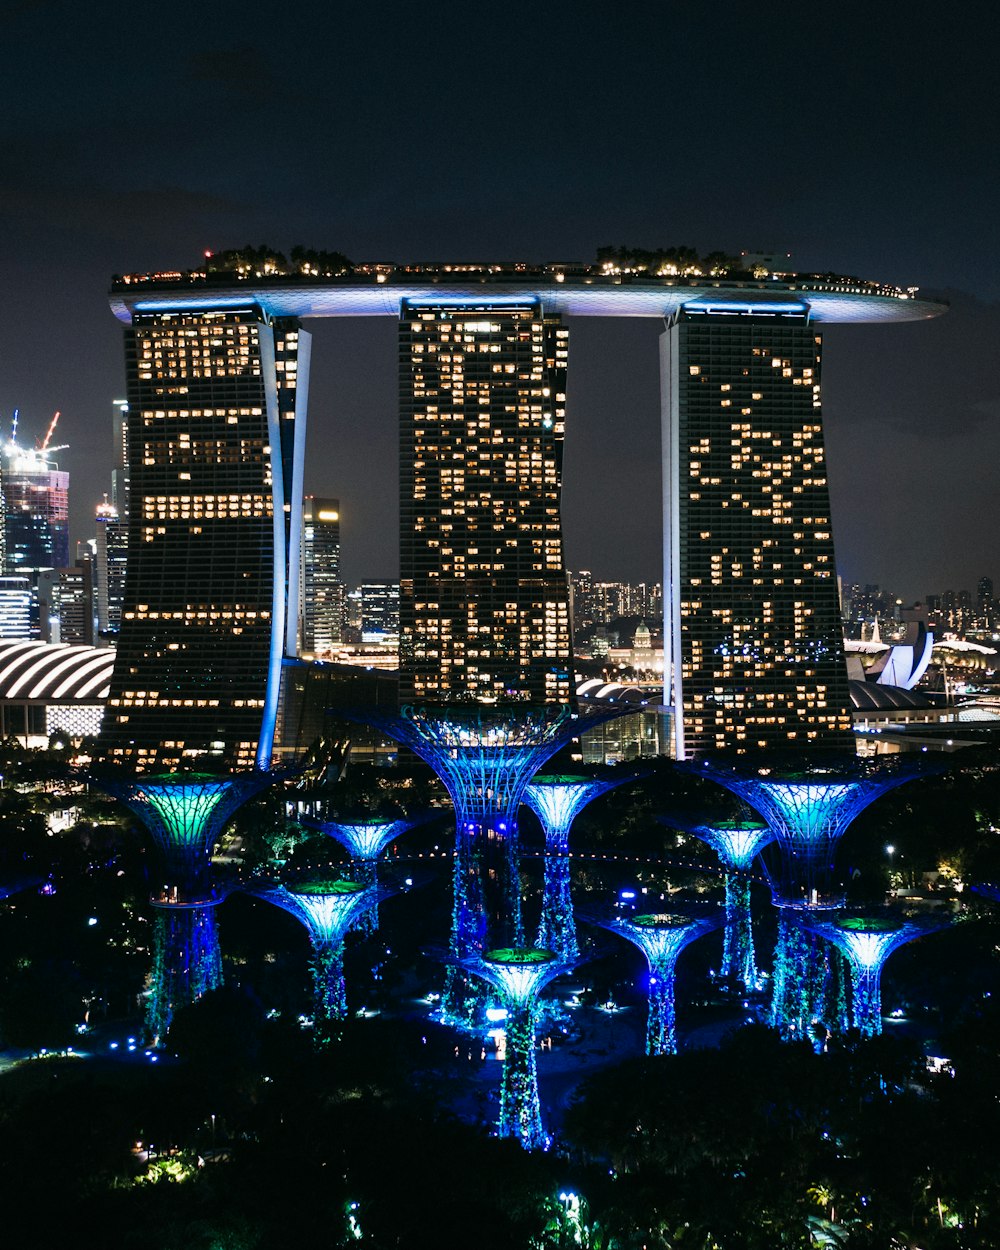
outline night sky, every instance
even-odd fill
[[[828,328],[824,383],[835,537],[844,580],[877,581],[911,599],[999,574],[995,486],[1000,455],[1000,273],[996,215],[1000,189],[994,110],[996,11],[992,5],[912,6],[704,3],[402,3],[265,5],[252,2],[81,5],[55,0],[0,0],[3,96],[0,114],[0,409],[5,437],[12,408],[20,407],[22,442],[42,435],[54,409],[62,410],[60,467],[71,470],[73,537],[89,536],[93,506],[110,486],[111,400],[124,392],[120,327],[107,309],[111,273],[195,266],[204,252],[248,243],[339,249],[355,260],[466,259],[590,260],[600,244],[790,251],[795,268],[860,275],[946,295],[953,309],[933,324]],[[569,565],[608,579],[659,579],[658,323],[573,321],[564,510]],[[316,322],[307,489],[341,497],[347,580],[396,575],[395,336],[391,320]]]

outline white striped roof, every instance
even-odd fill
[[[0,699],[66,703],[98,703],[107,700],[116,653],[114,649],[36,641],[0,640]]]

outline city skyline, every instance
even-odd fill
[[[991,346],[1000,334],[1000,284],[991,244],[998,173],[974,116],[989,116],[987,47],[964,18],[939,31],[866,10],[863,21],[789,6],[766,32],[751,11],[731,13],[720,30],[696,12],[643,13],[644,64],[623,44],[593,60],[607,14],[583,4],[569,29],[554,11],[536,13],[533,37],[560,52],[546,72],[561,101],[551,128],[538,123],[536,75],[513,30],[498,12],[475,15],[476,45],[489,62],[486,80],[515,100],[511,112],[486,110],[458,161],[427,160],[397,105],[397,88],[419,63],[426,91],[447,94],[468,51],[467,35],[402,11],[380,27],[375,60],[343,53],[337,97],[359,107],[333,107],[324,49],[329,16],[307,2],[296,10],[296,28],[311,37],[269,40],[270,13],[224,2],[209,13],[178,3],[155,65],[118,51],[141,44],[145,32],[138,12],[83,13],[51,0],[34,0],[3,18],[12,76],[3,134],[6,180],[0,237],[1,417],[17,407],[34,430],[60,409],[74,485],[72,532],[79,536],[106,487],[105,412],[124,387],[117,330],[105,307],[107,275],[117,270],[184,267],[208,251],[251,242],[336,248],[351,257],[588,258],[604,243],[789,251],[797,268],[855,273],[951,294],[952,311],[934,325],[901,327],[875,344],[850,327],[831,329],[826,344],[827,422],[833,521],[844,580],[893,584],[909,599],[935,584],[972,585],[993,563],[993,540],[980,524],[993,496],[989,468],[1000,452]],[[633,580],[650,579],[659,565],[655,471],[658,385],[649,325],[573,325],[574,376],[568,394],[564,513],[568,566]],[[324,363],[313,378],[313,456],[305,489],[342,499],[347,580],[394,576],[395,478],[372,471],[395,440],[394,337],[389,327],[346,323],[315,328]],[[809,108],[775,108],[783,77],[807,51]],[[136,143],[135,101],[148,95],[175,122],[152,142]],[[219,145],[204,118],[245,108],[249,122]],[[333,41],[339,49],[367,46],[366,17],[352,12]],[[704,51],[731,69],[706,95]],[[669,104],[648,65],[659,58],[672,69]],[[273,150],[274,179],[254,177],[263,141]],[[723,178],[739,190],[728,196],[705,193]],[[95,133],[107,158],[95,162]]]

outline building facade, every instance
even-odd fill
[[[559,317],[546,316],[538,301],[491,304],[403,301],[400,323],[400,701],[447,700],[570,702],[572,673],[568,583],[564,563],[560,513],[568,335]]]
[[[848,685],[843,650],[821,414],[820,384],[822,337],[806,306],[791,300],[778,304],[694,303],[675,314],[662,338],[663,386],[665,585],[670,587],[665,636],[673,640],[664,701],[675,707],[675,751],[679,759],[725,749],[849,748],[851,743]]]
[[[306,496],[303,505],[301,603],[301,635],[303,652],[315,656],[329,655],[342,640],[344,619],[344,589],[341,577],[340,505],[337,499]]]
[[[231,769],[268,765],[271,757],[283,654],[296,652],[298,623],[296,610],[299,591],[305,410],[310,340],[293,319],[275,320],[249,300],[245,306],[135,313],[125,333],[128,403],[129,557],[116,662],[100,743],[104,761],[141,770],[172,768],[208,754]]]

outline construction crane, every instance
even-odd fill
[[[54,414],[43,440],[38,448],[42,452],[47,451],[53,434],[59,419],[61,413],[58,409]]]

